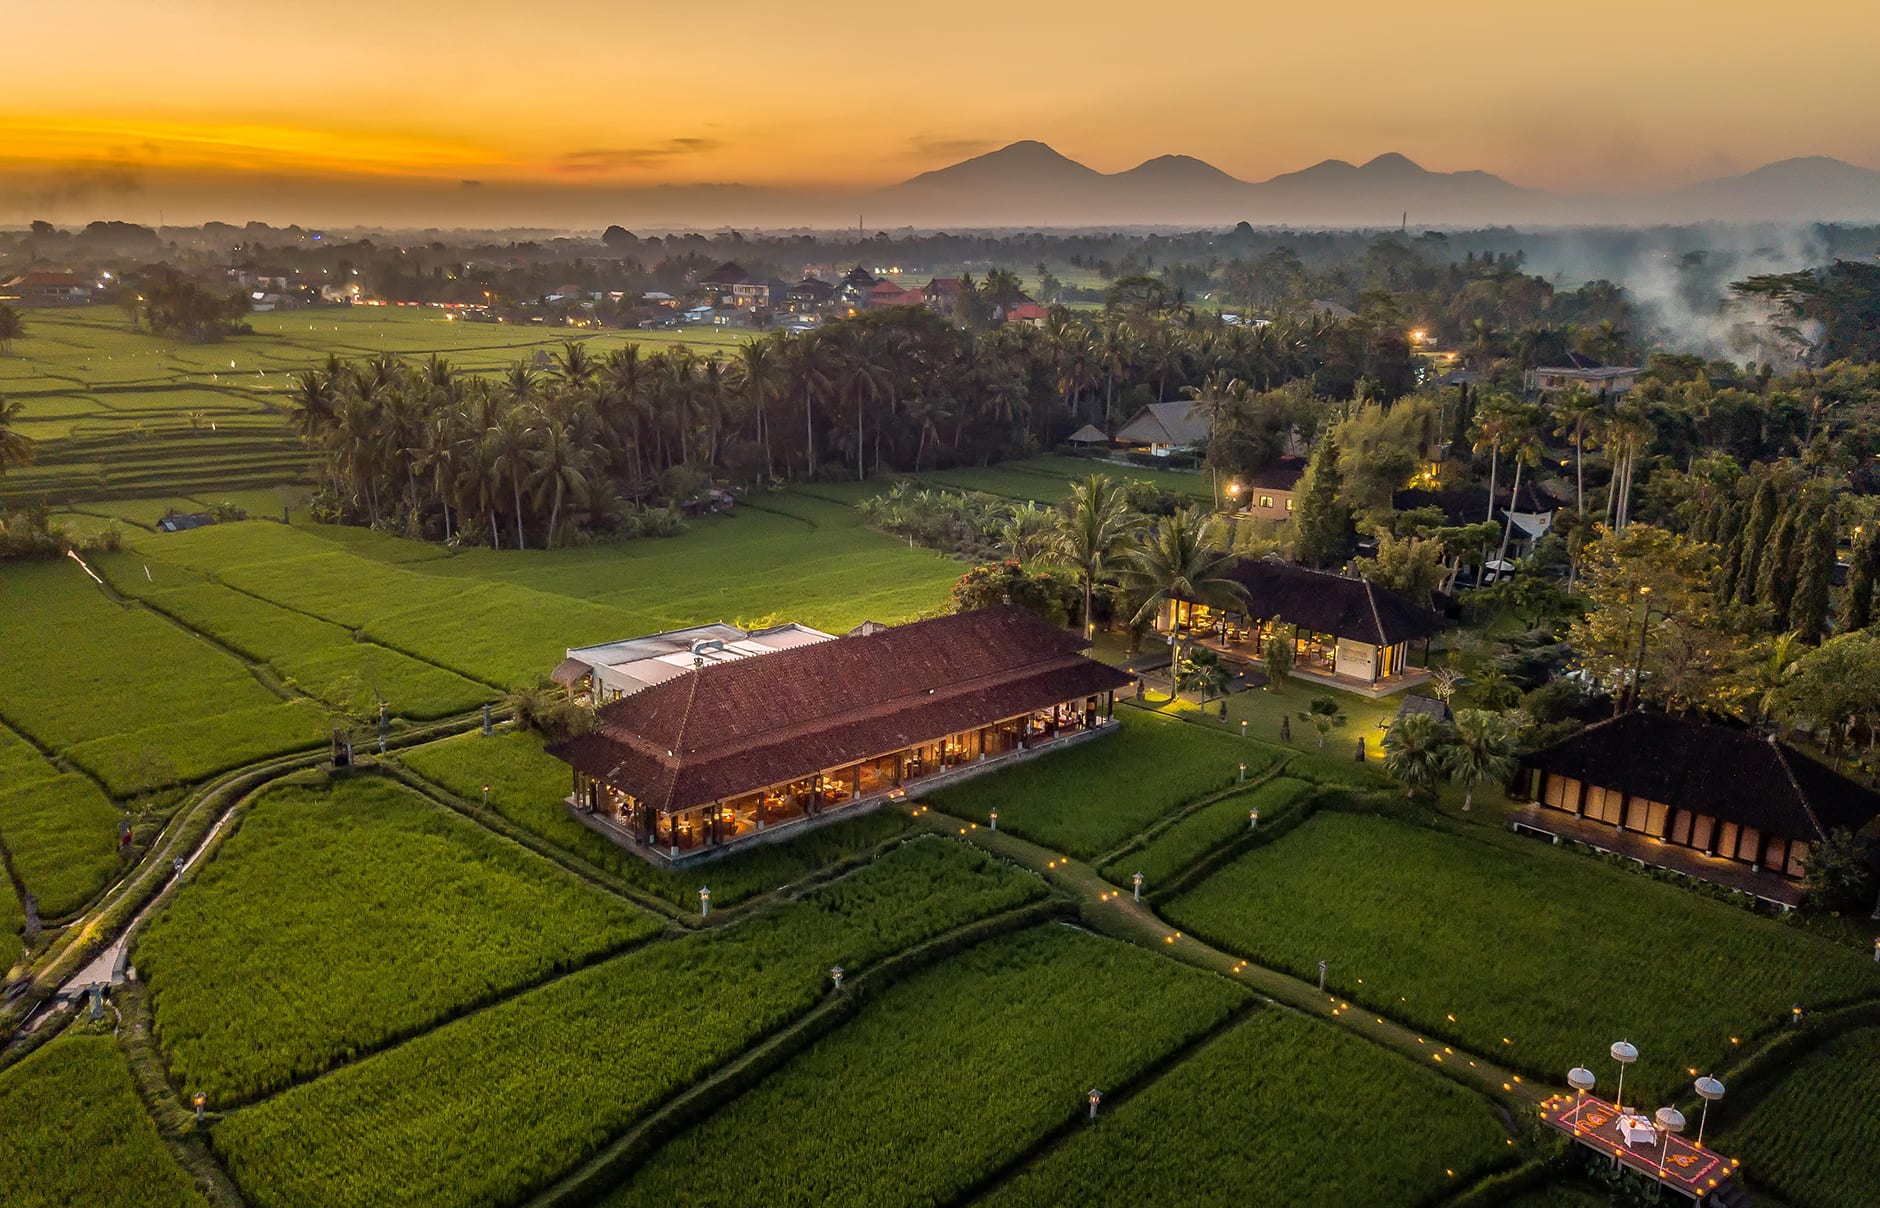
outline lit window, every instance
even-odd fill
[[[1269,509],[1274,506],[1273,497],[1269,495],[1260,495],[1258,502],[1260,507]]]
[[[1290,497],[1286,500],[1285,507],[1289,513],[1294,510],[1294,500]]]

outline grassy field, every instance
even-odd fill
[[[207,1204],[165,1146],[137,1094],[126,1061],[110,1035],[72,1034],[57,1038],[0,1074],[0,1203],[15,1208],[199,1208]]]
[[[490,785],[490,806],[516,825],[680,907],[696,909],[698,888],[710,886],[714,903],[723,907],[784,886],[837,860],[863,853],[907,831],[909,820],[900,811],[882,810],[815,829],[789,841],[750,849],[683,872],[656,867],[571,818],[563,803],[571,788],[569,767],[545,752],[538,736],[513,731],[485,736],[475,732],[405,750],[397,758],[420,776],[465,801],[480,802],[482,785]]]
[[[1468,1177],[1510,1159],[1509,1139],[1488,1103],[1435,1073],[1341,1031],[1276,1008],[1258,1011],[1172,1068],[1166,1075],[1118,1107],[1094,1128],[1083,1129],[980,1201],[991,1208],[1028,1208],[1071,1203],[1219,1205],[1261,1204],[1305,1208],[1432,1203]]]
[[[920,1205],[953,1203],[988,1172],[1022,1156],[1050,1130],[1081,1115],[1085,1090],[1123,1085],[1166,1054],[1220,1022],[1247,994],[1221,978],[1161,960],[1153,953],[1061,926],[1049,925],[985,944],[892,988],[856,1018],[695,1130],[667,1145],[605,1204],[606,1208],[683,1203],[770,1205]],[[811,1118],[799,1114],[809,1102],[817,1105]]]
[[[1718,1068],[1749,1038],[1781,1024],[1792,1006],[1846,1001],[1880,991],[1880,972],[1858,952],[1703,897],[1531,841],[1500,835],[1451,834],[1374,816],[1321,812],[1281,839],[1250,852],[1167,907],[1171,922],[1224,947],[1303,978],[1315,978],[1318,960],[1330,961],[1329,988],[1355,1003],[1384,1010],[1428,1033],[1549,1079],[1596,1057],[1619,1038],[1635,1042],[1642,1056],[1626,1083],[1646,1094],[1665,1094],[1687,1082],[1686,1070]]]
[[[1880,1203],[1880,1118],[1873,1109],[1880,1100],[1880,1029],[1867,1029],[1840,1036],[1809,1055],[1789,1072],[1780,1086],[1760,1101],[1743,1120],[1714,1142],[1722,1151],[1742,1159],[1743,1171],[1755,1184],[1771,1188],[1789,1203],[1817,1208],[1867,1208]]]
[[[1264,824],[1271,825],[1313,792],[1316,786],[1282,775],[1245,792],[1233,794],[1202,807],[1163,830],[1142,847],[1125,853],[1104,867],[1102,874],[1113,883],[1128,886],[1134,873],[1141,872],[1151,889],[1167,882],[1211,853],[1251,830],[1250,811],[1258,810]]]
[[[100,779],[112,795],[120,797],[172,783],[193,781],[264,757],[312,745],[324,736],[318,713],[308,702],[286,703],[262,685],[238,659],[219,652],[184,629],[148,610],[114,602],[69,560],[10,565],[0,571],[0,614],[8,617],[9,641],[0,644],[0,715],[6,723]]]
[[[1090,858],[1110,850],[1182,804],[1234,784],[1243,761],[1251,778],[1276,764],[1280,754],[1267,746],[1245,742],[1141,710],[1118,708],[1119,728],[1077,745],[927,795],[934,808],[985,823],[996,808],[1000,828],[1077,857]]]
[[[232,1114],[216,1125],[212,1141],[254,1205],[478,1205],[515,1202],[583,1160],[668,1097],[814,1005],[827,991],[827,971],[834,963],[855,971],[931,936],[1043,895],[1043,882],[949,841],[932,837],[912,841],[867,867],[796,901],[718,930],[641,949],[559,979]]]
[[[123,816],[88,777],[74,773],[0,788],[0,837],[22,882],[37,901],[42,917],[49,920],[71,915],[105,887],[118,871],[118,823]]]
[[[138,942],[134,960],[150,989],[157,1033],[174,1082],[223,1104],[264,1093],[640,938],[658,929],[651,916],[580,881],[545,860],[388,781],[357,776],[322,787],[283,787],[269,791],[252,805],[215,860],[199,872]]]

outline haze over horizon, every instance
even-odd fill
[[[1016,8],[966,0],[942,24],[920,14],[842,0],[813,12],[732,0],[710,12],[640,5],[603,9],[551,0],[524,15],[492,0],[388,5],[338,0],[317,11],[219,1],[92,0],[79,54],[70,7],[31,0],[9,22],[15,44],[36,49],[13,62],[0,122],[0,222],[272,220],[310,225],[583,226],[623,218],[747,222],[770,205],[780,224],[851,224],[855,198],[1019,140],[1039,140],[1096,171],[1113,174],[1170,153],[1196,157],[1242,181],[1259,182],[1336,157],[1356,164],[1397,152],[1436,172],[1484,171],[1531,190],[1607,195],[1652,194],[1806,155],[1880,168],[1880,80],[1864,61],[1880,20],[1862,0],[1828,0],[1806,23],[1758,21],[1748,3],[1709,5],[1698,25],[1683,5],[1640,6],[1593,0],[1569,22],[1475,0],[1428,13],[1366,0],[1329,10],[1279,11],[1207,0],[1145,27],[1132,9],[1049,3]]]

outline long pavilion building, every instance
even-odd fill
[[[1083,655],[1084,640],[1017,609],[997,608],[884,627],[739,660],[706,664],[600,706],[593,730],[550,748],[573,769],[570,807],[580,820],[657,863],[682,863],[799,830],[820,820],[860,813],[917,785],[931,786],[1097,732],[1111,724],[1116,691],[1133,683],[1132,676]]]

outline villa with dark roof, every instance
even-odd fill
[[[1206,411],[1189,401],[1149,403],[1140,409],[1117,431],[1115,439],[1118,444],[1146,447],[1148,452],[1158,456],[1167,456],[1175,452],[1193,451],[1206,443],[1211,431],[1211,424]]]
[[[1858,830],[1880,816],[1880,797],[1774,738],[1736,727],[1686,720],[1649,712],[1632,712],[1594,725],[1522,761],[1534,803],[1518,816],[1521,826],[1589,843],[1790,905],[1800,899],[1793,882],[1805,875],[1810,849],[1837,829]]]
[[[1633,389],[1641,370],[1635,366],[1608,366],[1595,358],[1576,352],[1568,352],[1559,364],[1536,367],[1525,375],[1525,387],[1529,393],[1545,393],[1579,387],[1599,396],[1619,396]]]
[[[1089,735],[1110,725],[1116,691],[1133,683],[1131,675],[1083,656],[1084,640],[1017,609],[997,608],[884,627],[723,661],[705,661],[599,707],[594,729],[550,747],[573,770],[571,809],[582,822],[656,863],[679,863],[791,833],[829,817],[861,813],[919,784],[927,787]]]
[[[1427,679],[1428,672],[1409,663],[1409,644],[1430,639],[1443,624],[1439,615],[1397,593],[1358,578],[1303,567],[1275,559],[1242,559],[1226,573],[1246,591],[1246,604],[1220,610],[1198,602],[1180,601],[1164,608],[1157,627],[1167,632],[1171,615],[1178,618],[1184,632],[1194,632],[1232,658],[1261,659],[1266,640],[1281,626],[1291,626],[1295,645],[1293,675],[1374,696],[1387,695]]]

